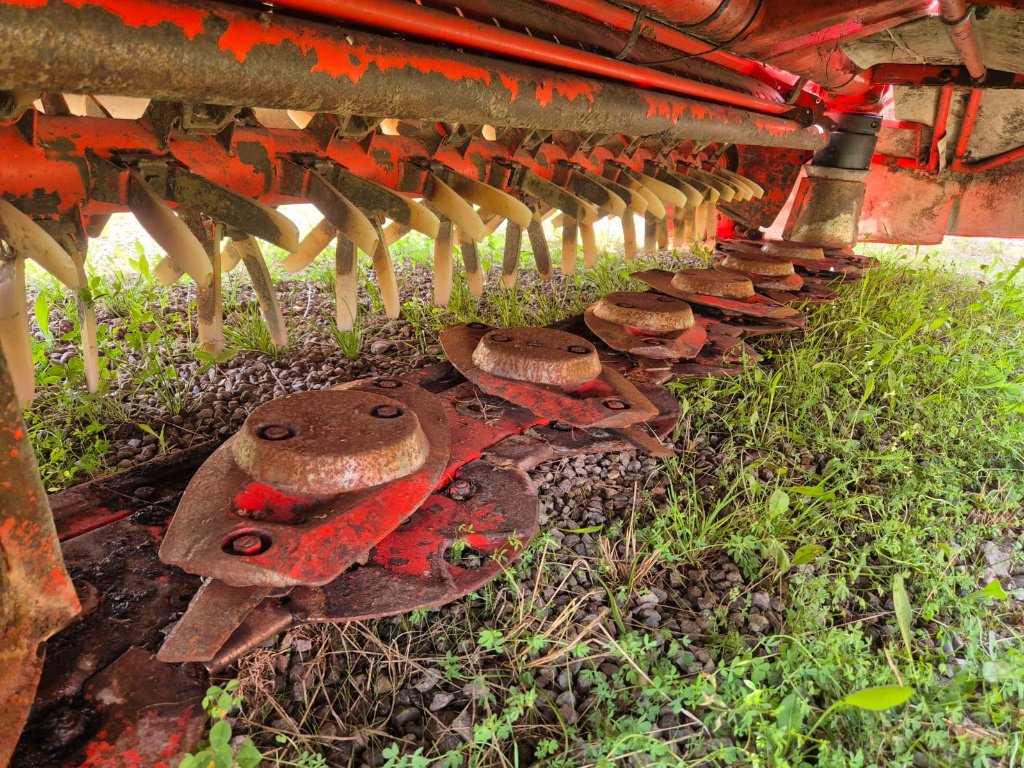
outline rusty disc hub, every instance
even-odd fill
[[[261,405],[251,413],[232,444],[232,455],[237,465],[253,478],[288,493],[322,496],[368,488],[406,476],[422,467],[429,453],[429,444],[416,413],[401,402],[385,395],[386,390],[371,392],[341,389],[304,392],[283,397]]]
[[[223,581],[230,586],[282,587],[330,582],[352,564],[364,560],[368,551],[406,519],[439,483],[450,454],[450,428],[443,404],[427,391],[411,383],[390,378],[359,381],[343,388],[282,398],[255,409],[244,429],[219,448],[196,474],[182,498],[160,550],[161,559],[191,572]]]
[[[754,252],[732,251],[726,255],[721,263],[725,268],[758,275],[777,277],[786,276],[795,274],[793,262],[785,257],[774,256],[760,252]]]
[[[491,330],[484,334],[472,354],[472,361],[480,370],[503,378],[568,388],[577,387],[598,377],[601,372],[601,365],[596,348],[584,339],[569,333],[550,329],[523,327]]]
[[[646,332],[657,334],[691,328],[695,322],[691,307],[684,301],[670,297],[649,292],[614,292],[605,296],[593,305],[593,313],[602,320]]]
[[[740,272],[731,270],[697,269],[685,269],[677,272],[671,277],[671,285],[679,291],[710,296],[742,299],[752,297],[755,293],[753,285],[749,277]]]
[[[493,329],[480,322],[446,328],[439,339],[453,366],[484,392],[525,408],[543,419],[561,421],[579,427],[626,427],[649,419],[657,413],[657,408],[631,384],[614,371],[601,364],[593,343],[576,335],[553,329]],[[484,338],[495,334],[515,340],[524,351],[525,361],[517,362],[509,352],[493,353],[490,348],[479,356],[489,370],[477,363],[477,353]],[[574,384],[550,384],[514,377],[508,374],[555,377],[551,369],[561,370],[557,377]],[[591,371],[595,360],[597,364],[597,374],[581,381],[584,370]],[[567,362],[570,356],[591,359],[578,366]],[[511,344],[511,341],[495,341],[495,345]],[[540,346],[525,346],[532,341]],[[519,334],[520,330],[531,332]]]

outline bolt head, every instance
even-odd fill
[[[243,534],[233,539],[230,543],[230,549],[233,554],[248,556],[260,554],[264,549],[264,544],[259,535],[252,533],[247,534]]]

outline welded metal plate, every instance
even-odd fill
[[[442,332],[440,341],[452,364],[483,391],[525,408],[546,419],[565,422],[580,427],[625,427],[651,418],[657,414],[657,408],[631,384],[606,366],[602,366],[600,376],[578,387],[570,389],[500,377],[482,370],[474,363],[473,353],[482,337],[493,329],[483,324],[475,323],[450,327]],[[576,343],[582,348],[593,348],[589,341],[580,338]]]
[[[189,571],[237,586],[271,586],[317,585],[329,582],[354,563],[363,561],[370,549],[409,516],[439,483],[450,452],[448,421],[441,402],[425,390],[397,379],[382,378],[356,382],[346,389],[379,397],[388,415],[394,413],[391,401],[397,401],[416,417],[427,442],[427,454],[415,472],[391,481],[347,493],[307,494],[261,481],[241,467],[233,450],[239,434],[226,441],[198,471],[183,497],[160,551],[161,559]],[[351,441],[351,433],[330,429],[305,416],[290,423],[255,425],[256,429],[272,427],[271,441],[293,429],[291,439],[302,438],[302,451],[315,462],[314,447],[320,434]],[[323,450],[335,456],[343,455],[347,447],[325,440]],[[323,477],[317,472],[315,486],[323,491]],[[346,417],[343,412],[332,414],[338,420]],[[397,418],[385,415],[379,419],[386,422]],[[318,415],[324,419],[331,415],[325,410]]]
[[[708,307],[728,315],[739,315],[776,320],[784,320],[788,323],[800,326],[804,325],[805,321],[798,311],[761,296],[756,295],[748,299],[734,299],[686,293],[678,290],[672,284],[672,272],[655,269],[632,273],[631,276],[667,295],[681,299],[689,303]]]
[[[298,588],[291,592],[289,606],[300,621],[331,621],[362,620],[440,606],[478,589],[501,572],[521,552],[536,533],[538,522],[538,498],[528,476],[521,469],[474,462],[462,468],[447,491],[431,495],[412,517],[372,550],[366,564],[354,567],[328,585],[318,588]]]

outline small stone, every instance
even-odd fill
[[[770,608],[770,599],[769,595],[763,592],[755,592],[751,597],[751,603],[754,608],[763,611],[768,611]]]
[[[422,715],[419,709],[415,707],[406,707],[399,711],[394,718],[394,722],[396,726],[401,727],[419,720]]]
[[[981,547],[988,567],[986,575],[990,580],[994,578],[1008,578],[1011,574],[1013,552],[1009,546],[1001,546],[994,541],[985,541]]]
[[[453,694],[445,692],[437,692],[433,696],[429,705],[430,711],[435,712],[445,708],[451,703],[454,698]]]
[[[414,688],[421,693],[426,693],[435,688],[442,678],[440,670],[432,668],[427,670],[423,677],[414,685]]]
[[[747,621],[749,627],[752,632],[756,634],[763,634],[768,629],[770,622],[766,616],[759,614],[752,614]]]

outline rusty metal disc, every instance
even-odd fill
[[[774,277],[780,277],[796,274],[791,258],[774,256],[758,251],[753,252],[741,251],[732,251],[725,254],[721,263],[724,268],[744,273],[758,275]]]
[[[372,550],[366,563],[355,566],[329,584],[316,588],[298,588],[291,592],[288,605],[298,620],[312,622],[362,620],[440,606],[478,589],[501,572],[522,551],[538,530],[538,497],[526,472],[516,467],[499,467],[479,460],[463,467],[445,491],[431,495],[412,517]]]
[[[677,291],[693,294],[738,299],[746,299],[756,295],[750,276],[741,272],[728,269],[681,269],[672,275],[671,284]]]
[[[689,359],[695,357],[707,341],[707,332],[701,325],[696,323],[687,329],[660,333],[648,333],[635,332],[633,328],[610,322],[598,316],[595,307],[590,307],[584,313],[585,322],[592,333],[611,348],[631,355],[656,359]]]
[[[629,327],[638,331],[659,334],[690,329],[695,323],[691,307],[684,301],[653,292],[613,292],[604,296],[591,306],[594,315],[601,320],[617,325]]]
[[[633,273],[632,276],[661,292],[688,302],[715,309],[726,315],[743,315],[752,317],[784,321],[799,326],[805,325],[805,320],[797,310],[758,295],[745,299],[737,299],[690,293],[679,289],[673,283],[673,273],[663,270],[655,269]],[[717,272],[721,270],[711,270]]]
[[[294,420],[294,424],[314,431],[303,451],[313,451],[318,438],[336,468],[340,451],[358,451],[359,435],[334,421],[352,418],[356,424],[392,422],[413,413],[427,445],[427,454],[412,473],[368,487],[341,493],[323,493],[332,485],[319,469],[312,471],[309,491],[296,487],[295,475],[287,473],[287,489],[262,481],[245,470],[236,459],[235,447],[240,435],[232,436],[201,467],[186,490],[159,552],[162,560],[190,572],[220,580],[230,585],[280,587],[323,584],[331,581],[352,564],[363,561],[371,548],[407,518],[440,482],[450,451],[450,429],[441,399],[415,385],[397,379],[381,378],[348,384],[344,391],[360,393],[355,399],[345,396],[334,402],[348,402],[357,413],[341,408],[324,412],[332,423],[316,425],[315,414]],[[406,456],[413,430],[404,427],[391,433],[392,444],[371,433],[363,436],[371,462],[387,456],[387,469],[367,468],[363,478],[388,477],[416,461]],[[288,426],[288,408],[270,410],[276,426]],[[403,411],[385,410],[383,416],[368,416],[360,410],[377,406]],[[271,437],[283,436],[286,432],[273,431]],[[333,442],[342,435],[344,444]]]
[[[481,371],[504,378],[567,388],[577,387],[597,377],[601,368],[597,352],[593,345],[572,334],[550,329],[525,327],[491,329],[483,334],[472,354],[472,361]]]
[[[260,405],[249,416],[231,443],[234,462],[252,478],[289,494],[324,496],[367,488],[397,479],[418,470],[429,455],[428,441],[415,413],[401,402],[386,396],[384,389],[369,392],[352,389],[331,389],[292,394]]]
[[[485,392],[522,407],[545,419],[564,422],[580,427],[626,427],[653,417],[657,412],[657,408],[630,383],[606,366],[602,366],[597,377],[577,387],[570,389],[502,377],[483,370],[476,365],[472,355],[481,338],[493,329],[483,324],[473,323],[449,327],[441,333],[440,341],[451,363],[468,379]],[[584,339],[574,336],[581,349],[593,349],[593,344]],[[561,339],[565,332],[547,329],[538,330],[557,334]]]
[[[765,240],[761,246],[761,250],[767,254],[790,258],[794,257],[811,260],[821,260],[825,258],[824,250],[819,246],[783,240]]]

